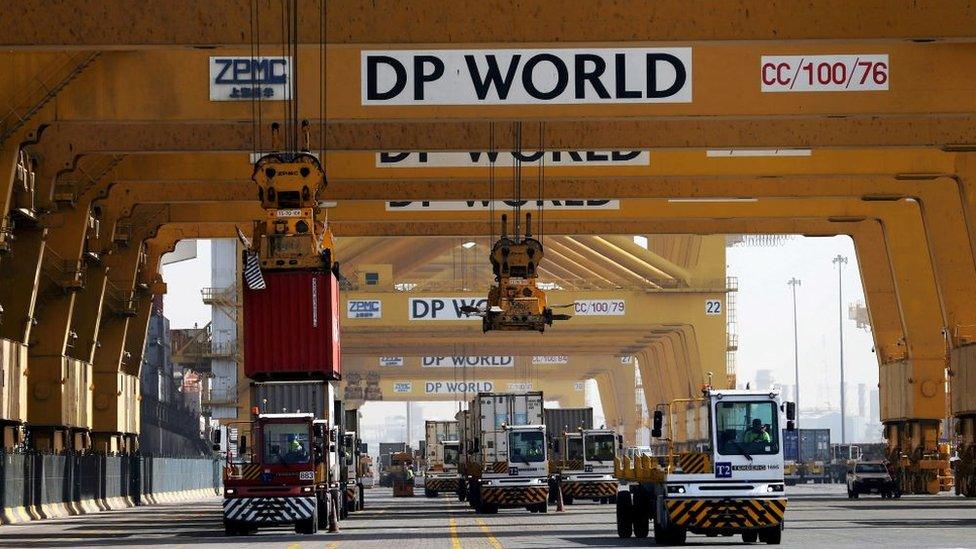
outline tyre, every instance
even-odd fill
[[[339,520],[345,520],[348,516],[348,510],[349,504],[346,500],[345,492],[342,491],[337,494],[337,502],[342,502],[338,504]]]
[[[774,545],[780,545],[782,536],[782,529],[778,526],[766,528],[762,533],[763,535],[760,536],[761,541],[763,541],[767,544]]]
[[[655,520],[654,527],[654,539],[656,544],[663,545],[683,545],[686,541],[687,532],[685,529],[678,527],[663,527],[659,526],[659,522]]]
[[[316,499],[317,503],[316,508],[318,519],[318,527],[321,529],[329,529],[331,516],[328,500],[322,497]]]
[[[365,489],[363,485],[359,483],[358,488],[359,499],[358,504],[358,510],[362,511],[365,506]]]
[[[758,532],[754,530],[750,530],[742,533],[741,535],[744,543],[755,543],[758,539]]]
[[[565,494],[563,494],[563,499],[564,505],[569,505],[573,504],[574,498],[574,496]]]
[[[241,535],[245,530],[238,528],[237,524],[231,521],[226,520],[223,522],[225,531],[225,536],[229,536],[228,537]]]
[[[632,501],[630,492],[621,492],[616,499],[616,521],[618,537],[623,538],[629,538],[633,533]]]
[[[301,521],[295,523],[295,531],[297,534],[310,535],[317,533],[318,529],[318,518],[317,509],[313,510],[312,516],[308,519]]]
[[[654,523],[654,539],[656,544],[661,545],[670,545],[671,543],[670,539],[668,535],[668,530],[660,525],[660,522],[655,520]]]
[[[648,536],[650,527],[650,503],[648,495],[645,490],[637,490],[634,494],[634,500],[632,513],[633,529],[635,538],[645,538]]]
[[[618,495],[613,495],[608,498],[608,503],[611,504],[615,504],[617,500]]]
[[[432,491],[428,489],[425,486],[424,491],[424,493],[425,497],[430,498],[431,498],[435,497]]]
[[[544,514],[548,514],[548,506],[547,502],[543,502],[537,505],[537,512]]]

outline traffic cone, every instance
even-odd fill
[[[557,505],[556,512],[564,512],[565,510],[564,505],[563,496],[560,483],[556,485],[557,492]]]

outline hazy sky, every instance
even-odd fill
[[[839,401],[837,269],[831,260],[839,253],[849,258],[843,274],[843,306],[846,378],[849,384],[865,383],[874,388],[878,381],[878,369],[870,333],[856,328],[855,323],[847,318],[847,305],[864,298],[852,241],[846,237],[822,238],[798,238],[774,247],[738,247],[727,249],[728,275],[738,277],[738,375],[741,382],[752,380],[757,369],[772,369],[778,382],[793,384],[793,343],[792,298],[787,281],[794,276],[802,280],[798,295],[801,402],[804,408],[837,408]],[[198,246],[198,259],[163,267],[163,275],[168,284],[168,293],[165,297],[165,310],[174,328],[204,325],[209,321],[209,308],[200,301],[200,289],[209,285],[210,245],[202,240]],[[384,414],[403,414],[403,404],[385,404],[374,408]],[[449,415],[452,405],[427,405],[431,413]],[[848,397],[848,407],[852,410],[857,398],[853,390]],[[369,421],[381,421],[383,418],[365,418]]]
[[[803,407],[839,407],[839,393],[838,274],[832,259],[840,253],[849,259],[843,270],[843,311],[845,375],[848,384],[866,383],[871,389],[878,385],[878,368],[871,333],[857,328],[854,321],[848,319],[848,305],[865,299],[852,240],[848,237],[804,238],[797,237],[778,247],[738,247],[727,250],[728,275],[738,277],[738,329],[739,333],[738,374],[740,380],[752,380],[757,369],[772,369],[778,382],[792,384],[794,377],[794,352],[792,294],[787,282],[792,276],[801,280],[797,295],[801,400]],[[848,408],[856,401],[856,392],[848,392]]]

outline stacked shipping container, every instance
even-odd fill
[[[337,279],[330,271],[284,271],[264,273],[266,288],[260,290],[244,289],[244,368],[246,376],[256,381],[273,380],[277,381],[303,379],[340,380],[339,292]]]

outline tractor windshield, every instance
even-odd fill
[[[566,460],[583,460],[583,446],[582,437],[578,436],[570,436],[566,438]]]
[[[594,434],[585,436],[585,459],[589,461],[612,462],[616,456],[615,451],[615,444],[616,442],[614,434]]]
[[[510,453],[510,461],[528,463],[545,461],[545,447],[544,434],[540,431],[530,430],[514,430],[509,433]]]
[[[459,453],[459,446],[456,444],[444,444],[444,463],[447,465],[458,465]]]
[[[285,465],[309,463],[311,456],[309,424],[299,423],[270,423],[263,426],[264,453],[264,463]]]
[[[723,455],[763,455],[779,453],[778,436],[778,415],[775,403],[771,401],[719,401],[715,407],[715,418],[718,452]]]

